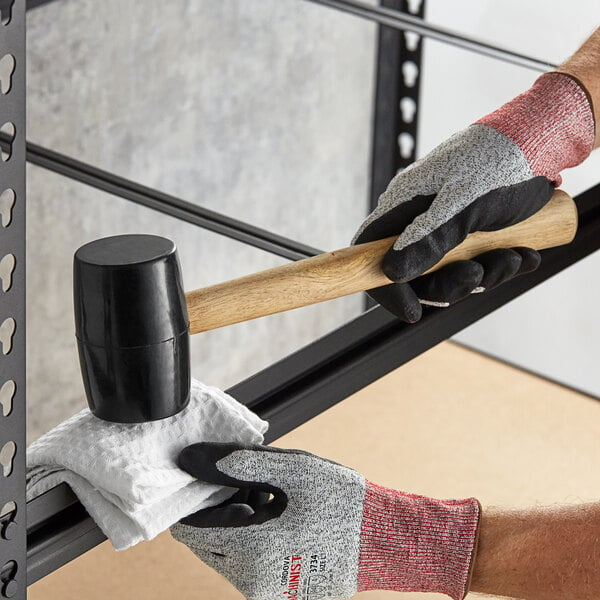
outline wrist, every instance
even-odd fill
[[[460,500],[437,500],[418,495],[406,494],[367,482],[361,535],[358,577],[358,591],[385,589],[403,592],[434,592],[446,594],[455,600],[462,600],[468,590],[477,541],[480,506],[475,498]]]
[[[595,123],[589,96],[576,80],[561,73],[554,72],[541,75],[529,90],[506,104],[496,111],[480,119],[477,123],[490,126],[513,141],[522,151],[532,171],[532,176],[544,176],[559,185],[561,181],[559,173],[566,168],[576,166],[585,160],[594,147]]]
[[[600,147],[600,128],[598,125],[600,122],[600,79],[596,73],[591,72],[586,68],[578,68],[574,65],[572,66],[566,65],[559,66],[555,72],[570,78],[577,83],[587,96],[590,105],[594,123],[595,135],[593,149]]]
[[[595,142],[594,147],[600,147],[600,78],[598,74],[600,66],[600,27],[598,27],[584,44],[576,53],[557,68],[557,72],[567,75],[575,79],[588,94],[594,113],[596,128]]]

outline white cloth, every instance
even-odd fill
[[[34,441],[27,449],[27,501],[63,482],[69,485],[95,521],[117,550],[123,550],[143,540],[150,540],[183,517],[205,507],[216,505],[232,495],[233,489],[197,481],[175,464],[181,450],[188,445],[202,441],[261,443],[268,424],[223,391],[192,380],[191,398],[187,407],[176,415],[162,420],[138,424],[110,423],[97,418],[86,408]]]

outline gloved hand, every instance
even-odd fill
[[[447,140],[427,155],[398,174],[381,196],[375,209],[363,223],[353,239],[353,243],[363,243],[394,235],[400,235],[383,260],[383,270],[387,277],[398,283],[368,291],[375,300],[407,322],[415,322],[421,318],[421,303],[447,307],[472,293],[491,289],[517,275],[534,270],[540,264],[540,255],[532,249],[520,248],[492,251],[468,261],[457,262],[430,274],[418,277],[436,263],[471,232],[497,230],[526,219],[545,205],[553,193],[553,184],[560,185],[560,170],[580,164],[590,153],[594,143],[594,119],[586,91],[574,79],[559,73],[548,73],[539,77],[531,89]]]
[[[322,600],[351,597],[358,591],[379,589],[444,593],[456,600],[462,599],[467,591],[476,544],[480,507],[474,498],[462,500],[436,500],[376,486],[353,470],[302,451],[218,443],[200,443],[184,448],[178,459],[179,467],[200,480],[241,489],[239,494],[220,506],[202,510],[185,518],[171,528],[174,538],[184,543],[202,560],[224,576],[249,600],[271,600],[285,598],[296,600]]]

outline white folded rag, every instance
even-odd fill
[[[188,445],[202,441],[261,443],[268,424],[223,391],[192,380],[190,403],[177,415],[162,420],[138,424],[111,423],[97,418],[86,408],[34,441],[27,449],[27,501],[65,481],[69,485],[92,517],[117,550],[124,550],[143,540],[150,540],[183,517],[205,507],[216,505],[233,495],[234,489],[200,482],[176,466],[176,460],[181,450]]]

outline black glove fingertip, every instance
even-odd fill
[[[416,243],[406,247],[401,250],[396,250],[392,247],[383,257],[381,267],[383,272],[387,278],[396,283],[406,283],[421,275],[437,262],[436,258],[432,257],[430,249],[429,240],[423,239]]]
[[[522,259],[521,266],[517,275],[529,273],[535,271],[540,265],[542,259],[540,253],[536,250],[530,248],[524,247],[517,247],[513,249],[521,255]]]
[[[256,446],[234,443],[200,442],[186,447],[181,451],[177,459],[177,466],[184,471],[196,478],[209,483],[213,483],[221,485],[233,485],[235,488],[238,481],[219,471],[216,466],[219,461],[234,452],[239,450],[248,449],[254,449]]]
[[[484,268],[479,263],[469,260],[464,260],[451,263],[436,271],[413,280],[411,285],[420,300],[428,302],[451,305],[469,296],[481,283],[484,273]]]
[[[199,528],[224,527],[238,527],[250,524],[253,520],[255,512],[250,505],[239,503],[224,503],[220,506],[203,509],[181,519],[179,522],[184,525],[188,525]]]
[[[422,308],[417,296],[412,289],[409,284],[392,284],[374,289],[368,291],[369,295],[377,302],[387,310],[405,322],[412,323],[419,321],[422,315]]]

